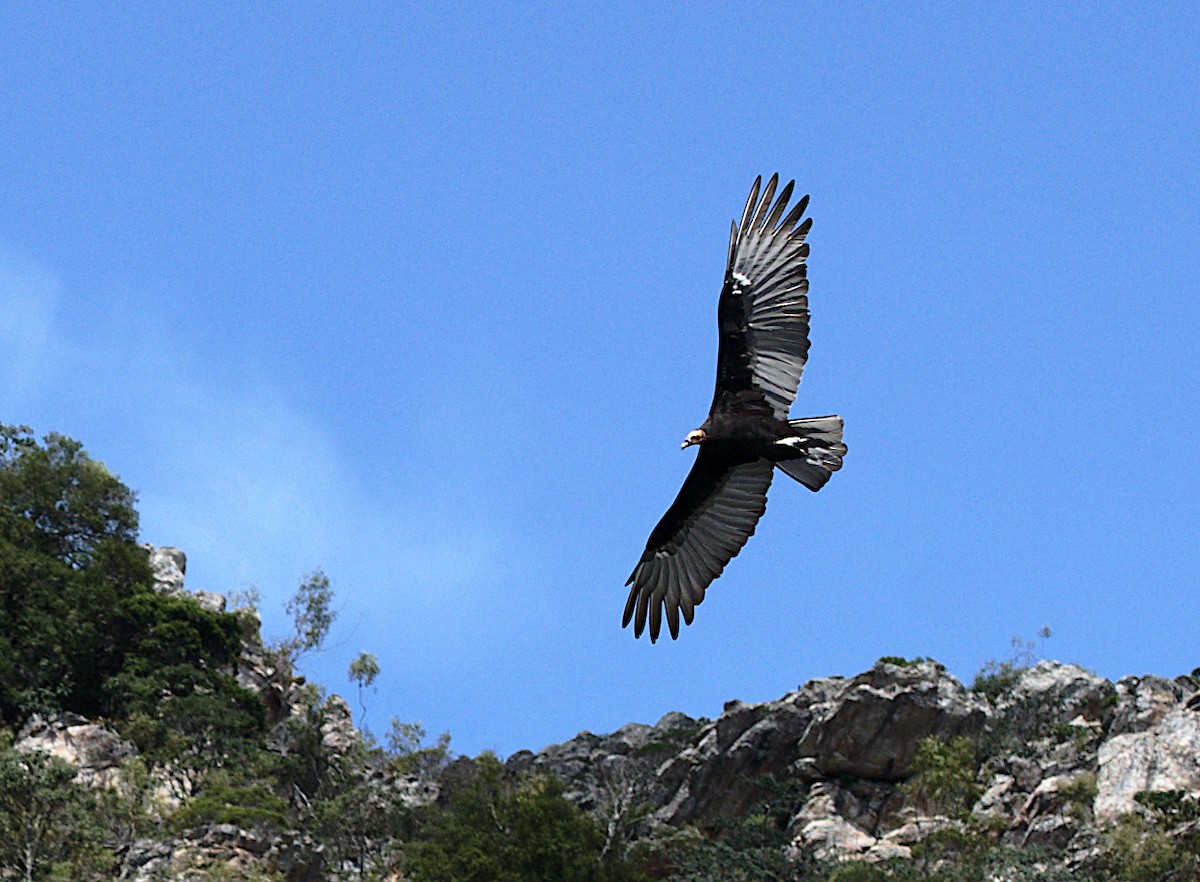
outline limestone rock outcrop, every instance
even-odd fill
[[[524,750],[507,763],[514,773],[545,772],[565,780],[570,798],[610,819],[623,803],[642,805],[640,833],[659,825],[712,824],[741,816],[763,796],[769,781],[790,780],[809,790],[807,800],[792,824],[799,844],[813,846],[820,855],[867,853],[880,859],[905,853],[908,846],[883,837],[888,821],[898,827],[896,785],[908,776],[918,743],[928,737],[977,736],[985,729],[991,713],[987,701],[972,693],[936,663],[926,661],[903,665],[882,662],[855,678],[835,677],[815,680],[776,701],[753,704],[730,701],[716,720],[696,720],[680,714],[669,714],[653,726],[631,724],[606,737],[585,732],[565,744],[552,745],[536,755]]]
[[[752,704],[733,701],[711,722],[670,714],[654,726],[630,724],[607,736],[585,733],[535,754],[524,750],[508,760],[511,771],[552,773],[566,782],[570,799],[610,820],[621,803],[640,805],[637,836],[661,826],[698,825],[704,829],[743,815],[765,794],[768,780],[791,782],[801,803],[789,827],[794,846],[825,858],[881,860],[904,855],[926,835],[959,822],[943,816],[921,816],[906,804],[901,786],[909,777],[920,740],[969,736],[977,746],[981,767],[981,793],[971,812],[1004,829],[1003,838],[1014,847],[1090,848],[1097,825],[1141,809],[1133,796],[1143,790],[1180,790],[1200,797],[1200,690],[1191,679],[1127,678],[1115,684],[1076,665],[1045,661],[1007,671],[1004,688],[992,702],[967,688],[933,661],[896,664],[883,661],[857,677],[816,679],[776,701]]]
[[[147,544],[142,546],[147,552],[156,590],[170,596],[186,596],[187,592],[184,586],[186,569],[186,554],[179,548],[168,546],[155,546]]]
[[[969,691],[938,664],[926,661],[904,666],[882,662],[811,705],[813,717],[797,748],[800,756],[811,756],[824,776],[850,775],[868,779],[900,780],[908,776],[918,742],[927,737],[946,739],[959,735],[978,735],[990,714],[987,702]]]
[[[1171,709],[1153,726],[1142,731],[1117,735],[1105,741],[1100,747],[1098,756],[1097,791],[1094,808],[1098,822],[1110,822],[1124,814],[1139,811],[1134,797],[1141,791],[1183,791],[1200,795],[1200,712],[1181,704]]]
[[[57,719],[48,720],[36,715],[30,719],[18,734],[14,746],[20,750],[38,750],[62,759],[79,770],[79,778],[83,783],[110,786],[118,779],[120,763],[137,755],[134,746],[103,726],[76,715],[68,713]]]
[[[181,549],[170,546],[155,546],[147,544],[142,546],[147,552],[156,590],[169,596],[178,597],[192,597],[206,610],[216,612],[224,612],[226,607],[226,598],[221,594],[203,591],[191,592],[185,587],[186,555]]]

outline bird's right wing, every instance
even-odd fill
[[[767,458],[730,466],[722,454],[703,444],[696,460],[676,499],[650,535],[645,551],[626,584],[632,586],[623,616],[623,628],[633,621],[635,637],[640,636],[649,617],[651,641],[659,636],[664,609],[672,638],[678,638],[680,611],[687,625],[692,623],[695,606],[702,602],[706,589],[745,544],[765,510],[767,494],[773,475],[773,465]]]
[[[768,408],[775,419],[786,419],[797,390],[809,350],[808,284],[805,261],[810,249],[805,240],[811,225],[811,218],[801,221],[809,199],[803,196],[790,211],[786,211],[795,182],[786,184],[772,205],[779,179],[775,174],[760,193],[761,177],[754,182],[741,221],[732,225],[726,273],[718,309],[719,344],[716,388],[712,411]]]

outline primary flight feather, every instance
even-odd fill
[[[672,638],[678,638],[680,617],[689,625],[708,587],[752,535],[764,509],[775,467],[816,492],[841,465],[848,448],[842,443],[843,422],[838,415],[790,420],[788,415],[807,359],[809,320],[806,268],[809,247],[805,241],[812,219],[801,220],[808,203],[806,195],[787,211],[795,182],[790,182],[775,196],[779,177],[775,174],[763,189],[761,176],[754,181],[740,222],[732,224],[725,278],[718,305],[719,344],[715,393],[706,422],[688,434],[682,446],[700,445],[699,454],[678,495],[650,535],[647,546],[626,585],[632,585],[624,612],[623,627],[633,622],[635,636],[641,635],[648,621],[651,641],[658,640],[664,615]]]

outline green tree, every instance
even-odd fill
[[[393,877],[399,858],[401,841],[412,831],[411,812],[404,801],[403,792],[390,784],[393,776],[380,774],[390,761],[384,751],[363,745],[358,750],[333,750],[325,739],[326,724],[330,721],[329,702],[314,687],[289,717],[277,745],[279,752],[274,765],[278,792],[288,796],[296,822],[321,845],[325,874],[332,879],[352,878],[361,880]]]
[[[298,812],[307,811],[315,802],[333,798],[352,785],[364,762],[363,756],[349,756],[331,750],[324,740],[324,729],[330,718],[327,701],[319,689],[313,687],[293,709],[276,739],[277,755],[274,774],[283,793]]]
[[[292,666],[303,654],[321,649],[337,616],[337,612],[332,608],[333,594],[329,579],[322,570],[318,569],[307,575],[284,607],[293,624],[293,634],[275,644],[274,650]]]
[[[339,792],[313,803],[305,826],[322,845],[326,868],[331,878],[355,880],[397,878],[403,844],[412,834],[412,813],[393,788],[366,773],[365,767]]]
[[[363,690],[371,687],[380,672],[380,668],[376,658],[372,653],[363,652],[349,665],[348,678],[357,685],[361,712],[360,721],[360,727],[366,714],[365,702],[363,698]]]
[[[1100,861],[1101,878],[1118,882],[1197,882],[1200,878],[1200,831],[1195,823],[1200,814],[1195,800],[1180,790],[1156,792],[1142,791],[1134,797],[1146,810],[1145,814],[1127,814],[1103,832],[1104,852]]]
[[[79,441],[52,432],[39,446],[28,427],[0,425],[0,523],[8,536],[78,569],[92,562],[107,543],[134,541],[138,525],[134,494],[102,465],[85,454]]]
[[[0,618],[6,625],[0,633],[0,720],[16,727],[35,711],[51,714],[67,708],[89,716],[102,712],[101,685],[120,667],[120,652],[113,635],[113,618],[119,599],[146,587],[151,580],[147,556],[135,543],[137,527],[134,494],[71,439],[52,433],[39,445],[28,428],[0,425]]]
[[[659,870],[655,874],[680,882],[799,882],[813,879],[818,866],[809,850],[791,849],[790,822],[803,801],[807,788],[800,782],[767,774],[757,781],[763,795],[744,816],[720,821],[706,834],[691,828],[633,848],[633,853],[644,865]]]
[[[259,750],[265,729],[265,710],[258,696],[237,684],[234,673],[240,654],[240,627],[235,615],[208,612],[193,600],[141,591],[119,603],[115,625],[117,642],[123,649],[121,669],[104,683],[108,714],[128,722],[122,728],[151,763],[172,763],[201,774],[205,769],[244,762],[246,754]]]
[[[900,793],[926,815],[938,815],[965,822],[972,819],[971,809],[982,791],[978,778],[979,767],[975,743],[969,737],[957,736],[945,740],[930,736],[919,741],[912,765],[913,776],[902,785]],[[984,879],[983,869],[993,844],[976,826],[964,824],[932,830],[911,848],[916,868],[923,876],[951,881]]]
[[[126,858],[137,841],[153,834],[165,812],[165,801],[161,796],[157,782],[151,775],[146,763],[138,756],[121,762],[120,775],[115,786],[93,788],[97,806],[97,819],[104,831],[104,840],[109,852]],[[130,876],[130,869],[122,864],[113,875],[120,878]]]
[[[536,778],[518,785],[506,779],[503,767],[493,755],[485,754],[476,760],[450,769],[451,774],[443,779],[443,793],[437,805],[425,808],[415,841],[408,847],[404,860],[405,876],[419,882],[451,879],[461,882],[597,882],[634,878],[631,870],[622,862],[601,859],[604,837],[594,820],[564,798],[562,783],[552,778]]]
[[[421,722],[404,722],[393,716],[390,730],[386,738],[387,748],[393,770],[401,774],[431,779],[446,767],[451,758],[449,732],[443,732],[432,745],[425,745],[426,731]]]
[[[77,771],[63,760],[40,751],[18,751],[13,748],[11,735],[0,731],[0,877],[18,878],[31,882],[47,878],[57,863],[70,862],[75,868],[74,878],[104,878],[108,856],[102,848],[103,831],[98,820],[94,793],[76,781]]]
[[[64,711],[113,719],[152,762],[203,757],[209,763],[261,738],[263,710],[257,696],[239,687],[234,677],[242,646],[237,616],[205,610],[191,598],[169,597],[155,592],[146,552],[136,544],[137,518],[134,494],[72,439],[51,433],[39,444],[25,427],[0,426],[0,622],[0,720],[15,728],[37,711],[52,717]]]
[[[1192,882],[1200,877],[1200,866],[1196,853],[1181,853],[1169,834],[1136,815],[1127,815],[1104,833],[1105,850],[1101,862],[1102,878],[1116,882]]]
[[[760,846],[739,847],[730,841],[708,838],[695,831],[689,835],[677,836],[664,843],[658,843],[654,852],[641,858],[649,867],[661,867],[668,874],[662,877],[675,882],[806,882],[810,879],[808,862],[790,860],[782,847]]]

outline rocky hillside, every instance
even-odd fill
[[[1100,829],[1145,808],[1135,797],[1146,791],[1200,795],[1200,690],[1191,678],[1126,677],[1114,684],[1075,665],[1046,661],[1005,674],[993,700],[967,688],[935,662],[881,663],[856,677],[816,679],[775,701],[753,704],[731,701],[716,720],[695,720],[674,712],[653,725],[630,724],[605,737],[585,732],[566,743],[512,756],[507,764],[515,771],[551,773],[567,782],[571,798],[608,821],[633,822],[633,836],[647,836],[657,825],[709,827],[743,815],[765,796],[767,781],[792,783],[800,805],[787,827],[795,851],[810,849],[820,858],[879,861],[912,855],[912,846],[931,832],[971,817],[989,819],[995,836],[1016,847],[1045,846],[1062,853],[1064,864],[1079,865],[1094,857]],[[942,743],[969,737],[979,760],[979,794],[966,813],[924,814],[911,797],[918,748],[929,738]]]
[[[510,756],[503,769],[514,781],[542,774],[563,781],[565,797],[598,819],[608,853],[647,854],[679,834],[715,840],[769,803],[771,814],[782,818],[777,849],[797,866],[829,868],[860,860],[882,869],[929,857],[929,843],[950,833],[992,846],[1036,854],[1046,872],[1061,870],[1079,878],[1126,878],[1109,853],[1122,841],[1111,832],[1139,818],[1134,847],[1150,834],[1193,854],[1200,821],[1200,689],[1192,678],[1127,677],[1114,684],[1075,665],[1044,661],[1029,666],[1003,665],[969,689],[934,661],[889,659],[856,676],[817,679],[776,700],[760,703],[729,702],[711,721],[671,712],[653,725],[631,723],[609,735],[582,733],[565,743]],[[186,829],[164,825],[162,834],[129,841],[121,872],[132,879],[202,879],[197,867],[227,866],[236,878],[317,879],[346,877],[344,861],[336,875],[307,831],[208,822]],[[70,715],[54,720],[32,718],[18,735],[16,749],[54,754],[80,769],[80,780],[98,788],[122,788],[122,771],[137,749],[101,725]],[[267,709],[270,749],[287,755],[291,720],[304,709],[302,681],[272,666],[252,619],[248,619],[238,680],[261,697]],[[438,775],[403,774],[381,767],[371,774],[370,791],[412,806],[436,802],[446,779],[476,761],[462,758]],[[345,703],[334,695],[321,708],[319,735],[328,757],[362,752],[362,743]],[[184,555],[174,549],[149,549],[159,591],[184,595]],[[186,785],[161,770],[160,797],[177,805],[187,796]],[[642,861],[652,876],[670,876],[668,864]],[[223,609],[223,597],[193,594],[207,608]]]

